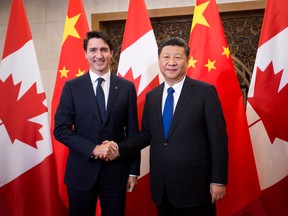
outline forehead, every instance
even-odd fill
[[[167,45],[169,46],[164,46],[161,52],[161,54],[185,54],[185,52],[184,47],[182,47],[175,45],[171,46],[173,45]]]
[[[95,47],[99,48],[104,47],[109,48],[109,45],[101,38],[91,38],[88,42],[87,46],[88,48]]]

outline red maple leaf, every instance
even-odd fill
[[[139,76],[135,79],[134,78],[132,70],[132,68],[130,67],[127,73],[123,76],[119,73],[118,75],[123,78],[125,78],[125,79],[133,82],[135,86],[136,90],[137,93],[139,88],[141,77],[141,75]]]
[[[17,139],[23,142],[32,147],[37,148],[36,142],[43,139],[39,131],[42,125],[28,120],[39,115],[47,111],[47,107],[42,103],[45,99],[45,93],[37,94],[36,83],[34,83],[26,93],[22,97],[18,99],[19,89],[20,91],[21,82],[16,85],[13,84],[12,75],[10,75],[5,82],[0,80],[0,99],[1,103],[0,110],[0,118],[1,124],[4,124],[12,143]]]
[[[285,85],[278,93],[279,86],[283,72],[283,70],[274,75],[274,72],[272,61],[263,72],[258,67],[257,70],[255,84],[254,92],[254,96],[247,99],[253,108],[257,113],[262,121],[272,144],[276,138],[276,137],[283,140],[288,141],[288,126],[287,128],[288,120],[288,114],[287,110],[288,104],[288,85]]]
[[[143,111],[144,109],[144,105],[147,92],[148,92],[154,88],[158,85],[159,85],[159,75],[158,75],[147,85],[143,91],[139,94],[138,93],[141,77],[141,75],[134,79],[133,74],[131,67],[130,67],[127,73],[123,76],[119,73],[119,76],[124,78],[133,82],[135,86],[137,94],[138,94],[137,101],[138,113],[138,117],[139,125],[141,125]]]

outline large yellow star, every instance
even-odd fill
[[[80,37],[76,29],[75,30],[75,26],[81,14],[79,14],[75,16],[70,18],[66,15],[66,19],[65,23],[64,32],[62,43],[62,46],[63,44],[69,35],[73,37],[81,39],[80,38]]]
[[[220,55],[226,55],[226,56],[228,59],[230,55],[230,51],[228,47],[223,47],[223,53]]]
[[[68,78],[68,75],[67,75],[70,71],[71,70],[67,70],[65,66],[64,66],[62,70],[59,70],[60,74],[61,74],[60,78],[64,77]]]
[[[198,60],[195,60],[192,55],[189,60],[188,68],[191,67],[193,67],[195,70],[195,65],[197,61],[198,63]]]
[[[210,2],[211,1],[208,1],[199,5],[195,5],[195,8],[193,18],[191,30],[192,33],[192,31],[196,25],[197,24],[203,25],[209,27],[210,27],[210,26],[207,21],[205,17],[204,18],[203,14]]]
[[[216,61],[217,60],[213,61],[210,61],[212,60],[208,59],[208,63],[205,65],[204,66],[208,68],[208,72],[212,71],[210,70],[212,69],[216,69],[215,65]]]
[[[81,76],[85,73],[85,70],[81,71],[82,70],[78,69],[78,73],[74,76],[78,77]]]

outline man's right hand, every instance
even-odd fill
[[[116,159],[119,155],[118,145],[115,142],[111,141],[105,141],[101,144],[96,146],[93,151],[92,154],[94,155],[95,159],[99,159],[97,158],[103,159],[107,161],[110,161]]]

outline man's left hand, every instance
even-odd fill
[[[220,200],[225,196],[226,192],[226,187],[227,186],[218,184],[212,183],[210,185],[210,191],[212,199],[212,203],[214,203]]]
[[[131,192],[136,189],[137,182],[138,180],[137,181],[137,176],[129,176],[126,189],[127,192]]]

